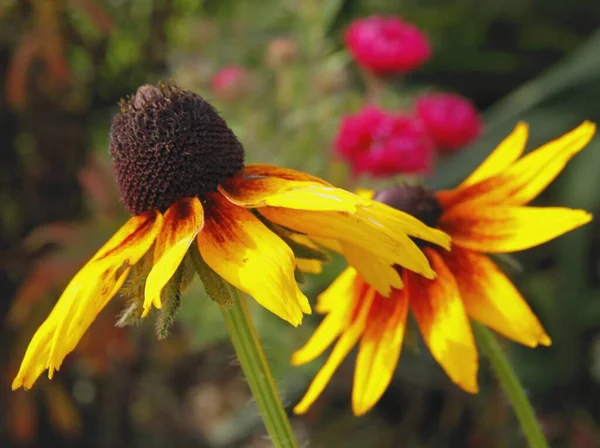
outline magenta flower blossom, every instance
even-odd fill
[[[366,173],[376,177],[385,177],[402,173],[406,174],[423,173],[429,171],[433,162],[433,144],[423,123],[417,118],[402,114],[390,114],[375,107],[370,106],[363,109],[356,114],[344,117],[341,122],[335,142],[336,153],[350,164],[354,174]]]
[[[442,151],[455,151],[473,142],[480,134],[483,128],[483,123],[477,110],[471,101],[458,95],[446,93],[436,93],[421,96],[416,102],[416,114],[424,123],[438,149]]]
[[[236,65],[231,65],[221,69],[212,77],[211,84],[211,88],[214,95],[223,99],[230,100],[236,99],[246,91],[248,82],[248,73],[243,67]]]
[[[396,17],[389,17],[372,16],[356,20],[350,24],[345,33],[345,43],[358,64],[366,70],[382,75],[411,72],[421,66],[431,56],[431,48],[427,37],[414,25],[407,23]]]

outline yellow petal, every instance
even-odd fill
[[[156,308],[161,308],[161,294],[163,289],[174,274],[181,263],[190,246],[203,226],[203,208],[199,198],[185,198],[171,205],[164,215],[164,226],[156,241],[154,252],[154,265],[147,278],[145,285],[145,296],[142,317],[147,316],[153,304]]]
[[[438,275],[436,280],[431,281],[409,273],[404,278],[406,291],[410,301],[410,306],[423,337],[433,356],[452,380],[456,384],[468,392],[474,393],[478,390],[477,381],[478,357],[470,325],[454,277],[438,253],[431,248],[426,248],[425,251]]]
[[[198,236],[198,247],[203,258],[214,271],[232,285],[252,296],[257,302],[278,316],[296,326],[302,322],[303,313],[310,313],[310,306],[307,299],[301,292],[296,284],[294,275],[295,263],[294,256],[290,248],[249,211],[233,204],[219,193],[209,195],[205,213],[205,227]]]
[[[319,245],[325,248],[337,253],[342,254],[343,251],[341,245],[338,241],[331,239],[321,238],[310,234],[310,239]]]
[[[92,258],[73,278],[61,296],[48,317],[35,333],[28,347],[18,373],[12,384],[13,390],[20,387],[31,388],[41,373],[48,367],[51,378],[54,371],[59,369],[64,359],[75,347],[87,329],[98,314],[114,296],[122,285],[130,270],[130,266],[136,264],[152,245],[162,225],[162,216],[154,212],[147,212],[130,219]]]
[[[321,274],[323,267],[323,262],[319,260],[313,259],[296,258],[296,268],[305,273],[314,274]],[[306,235],[297,233],[290,232],[288,237],[295,242],[313,249],[322,250],[317,244]]]
[[[296,268],[305,273],[310,274],[320,274],[323,268],[322,266],[322,262],[318,260],[310,259],[296,258]]]
[[[589,122],[585,122],[574,130],[551,142],[544,145],[528,154],[516,162],[512,166],[481,182],[466,188],[457,190],[452,200],[444,203],[446,210],[452,205],[460,206],[464,202],[489,205],[495,204],[508,205],[524,205],[537,197],[564,168],[570,159],[579,152],[589,143],[595,132],[595,125]]]
[[[299,414],[305,413],[312,404],[320,395],[341,363],[352,349],[364,331],[367,317],[374,295],[374,290],[369,288],[369,292],[364,298],[358,307],[360,307],[356,317],[343,333],[336,344],[325,364],[319,371],[311,383],[306,393],[299,403],[294,408],[294,413]]]
[[[535,347],[539,344],[550,345],[551,341],[540,323],[518,291],[510,281],[487,256],[456,247],[451,253],[444,253],[443,257],[454,276],[457,282],[464,305],[469,316],[509,338],[530,347]]]
[[[275,177],[287,180],[294,181],[315,182],[323,185],[330,186],[332,185],[320,178],[319,178],[300,171],[268,164],[250,164],[241,170],[236,176],[242,176],[250,178],[253,177]]]
[[[408,307],[408,299],[404,290],[395,290],[391,298],[386,298],[376,295],[369,314],[365,331],[361,340],[357,358],[352,395],[352,406],[354,414],[358,416],[365,414],[376,404],[390,384],[399,359],[405,330]]]
[[[363,298],[356,295],[354,297],[350,296],[343,298],[332,311],[328,313],[324,319],[311,336],[305,345],[293,353],[291,361],[292,365],[300,365],[305,364],[315,359],[323,353],[343,331],[351,321],[353,311]]]
[[[528,136],[528,128],[527,123],[519,122],[511,134],[502,141],[499,145],[466,180],[463,181],[459,188],[463,188],[477,183],[501,173],[512,165],[521,155],[524,151]]]
[[[372,190],[360,188],[356,190],[356,195],[363,199],[369,200],[373,199],[374,195],[375,195],[375,191]]]
[[[375,288],[381,294],[386,297],[390,295],[392,288],[403,288],[403,283],[397,270],[394,266],[384,262],[370,252],[353,244],[346,243],[342,243],[342,247],[344,255],[349,264],[355,267],[366,282]]]
[[[357,270],[350,265],[336,278],[324,292],[317,296],[317,302],[315,309],[320,313],[326,313],[335,309],[341,307],[350,302],[358,288],[362,288],[362,280],[357,275]]]
[[[440,230],[428,226],[409,214],[395,209],[385,204],[374,201],[368,206],[360,207],[357,212],[363,218],[379,226],[391,231],[403,232],[410,236],[435,244],[449,251],[451,244],[451,240],[450,236]]]
[[[355,205],[364,201],[357,196],[342,189],[315,182],[297,181],[288,180],[276,177],[247,177],[238,175],[229,179],[219,186],[219,191],[234,204],[247,208],[263,207],[268,205],[303,210],[316,210],[355,211]]]
[[[587,211],[566,208],[542,207],[515,207],[495,206],[485,207],[466,203],[459,206],[454,207],[441,217],[440,227],[452,235],[453,243],[462,247],[481,252],[494,253],[512,252],[527,249],[544,243],[585,224],[591,220],[592,216]]]
[[[299,232],[322,238],[337,240],[341,242],[353,244],[378,256],[390,264],[397,264],[405,267],[429,278],[435,277],[435,273],[431,269],[425,256],[412,240],[400,229],[391,229],[372,219],[363,218],[357,214],[353,214],[342,212],[321,212],[294,210],[272,207],[264,207],[259,210],[269,220]]]

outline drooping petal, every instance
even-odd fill
[[[591,214],[583,210],[554,207],[527,207],[493,206],[489,207],[473,206],[469,202],[458,206],[454,207],[442,216],[439,226],[452,235],[453,243],[462,247],[481,252],[494,253],[512,252],[527,249],[546,242],[587,223],[592,219]]]
[[[154,264],[147,278],[145,286],[145,296],[142,317],[147,316],[153,304],[156,308],[161,308],[161,294],[163,289],[172,277],[181,263],[190,246],[203,226],[203,208],[199,198],[185,198],[171,205],[164,215],[164,226],[156,241],[154,252]]]
[[[474,204],[481,204],[524,205],[537,197],[564,168],[570,159],[579,152],[589,143],[595,132],[595,125],[589,122],[584,122],[579,127],[557,139],[544,145],[528,154],[503,171],[479,183],[472,185],[467,188],[459,188],[455,193],[451,204],[446,201],[445,208],[467,202]]]
[[[300,365],[305,364],[315,359],[323,353],[343,331],[347,328],[351,321],[356,308],[360,304],[363,299],[361,295],[357,294],[347,296],[339,297],[336,307],[331,310],[313,333],[305,345],[293,353],[291,361],[292,365]],[[362,290],[366,293],[366,289]]]
[[[406,291],[410,301],[410,306],[423,337],[433,356],[453,381],[467,392],[475,393],[478,389],[477,382],[478,357],[469,321],[462,303],[457,284],[452,274],[438,253],[431,248],[426,248],[425,252],[438,275],[437,279],[432,281],[407,272],[404,279]]]
[[[297,286],[294,275],[295,261],[292,251],[282,240],[249,211],[230,202],[221,194],[213,193],[208,196],[205,213],[205,225],[198,237],[198,248],[204,260],[212,269],[229,283],[252,296],[257,302],[278,316],[296,326],[302,322],[303,314],[311,312],[308,300]]]
[[[539,344],[550,345],[551,341],[542,326],[521,295],[511,282],[487,256],[457,247],[452,252],[444,253],[443,257],[454,276],[457,282],[464,305],[469,316],[509,338],[530,347],[535,347]]]
[[[352,349],[360,338],[365,328],[367,316],[373,300],[375,290],[369,287],[368,292],[363,298],[359,306],[358,312],[350,325],[345,329],[324,365],[319,371],[311,383],[306,393],[299,403],[294,408],[294,413],[299,414],[305,413],[312,404],[320,395],[341,363]]]
[[[268,205],[303,210],[326,210],[355,212],[356,204],[363,203],[362,199],[353,194],[341,189],[315,182],[299,181],[293,181],[276,177],[256,177],[234,176],[219,186],[219,191],[234,204],[247,208],[263,207]]]
[[[270,221],[280,224],[293,230],[317,237],[336,240],[347,243],[353,244],[378,256],[390,264],[397,264],[405,267],[429,278],[435,277],[435,273],[431,269],[426,258],[414,242],[399,228],[390,229],[371,219],[365,219],[358,215],[341,212],[320,212],[293,210],[276,207],[264,207],[259,210]]]
[[[390,295],[392,288],[403,288],[403,283],[399,273],[395,267],[381,260],[370,252],[353,244],[346,243],[342,243],[343,253],[347,261],[351,266],[355,266],[365,281],[375,288],[379,293],[386,297]]]
[[[130,219],[92,258],[73,278],[59,299],[48,317],[35,333],[28,347],[18,373],[12,384],[13,390],[22,387],[29,389],[45,369],[49,368],[49,376],[52,377],[54,371],[59,369],[64,359],[75,347],[87,329],[99,313],[114,296],[122,285],[132,265],[136,264],[152,245],[162,225],[162,216],[155,212],[146,212]]]
[[[309,238],[319,245],[323,247],[339,254],[343,252],[341,245],[337,240],[330,239],[317,237],[313,235]]]
[[[367,320],[365,331],[361,339],[357,358],[352,395],[352,406],[354,414],[358,416],[365,414],[374,406],[384,393],[391,381],[399,359],[405,330],[408,307],[408,298],[405,290],[395,290],[390,298],[376,295]]]
[[[334,280],[326,290],[317,296],[317,303],[315,307],[316,311],[323,314],[331,311],[339,307],[344,307],[355,295],[359,291],[364,287],[362,280],[357,274],[356,268],[349,266]]]
[[[313,182],[328,186],[332,186],[329,183],[315,176],[310,175],[301,171],[290,169],[268,164],[249,164],[235,175],[249,178],[256,177],[275,177],[291,181],[296,181]]]
[[[519,122],[514,129],[480,165],[461,184],[459,188],[463,188],[480,182],[501,173],[512,165],[522,154],[525,148],[528,136],[528,127],[527,123]]]
[[[385,204],[373,200],[370,205],[358,209],[357,214],[375,225],[382,227],[389,231],[403,232],[410,236],[435,244],[447,250],[451,247],[451,237],[438,229],[430,227],[409,214],[395,209]]]

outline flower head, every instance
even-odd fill
[[[260,164],[244,166],[244,148],[213,107],[197,95],[169,85],[139,87],[135,96],[123,104],[111,127],[110,150],[122,199],[126,207],[133,215],[72,279],[45,321],[33,336],[12,386],[30,388],[44,370],[48,369],[50,379],[101,311],[120,291],[130,302],[120,322],[146,317],[153,308],[160,309],[159,322],[161,336],[172,322],[181,292],[192,280],[195,267],[209,295],[223,306],[228,283],[248,294],[269,311],[296,326],[311,309],[307,299],[295,283],[296,268],[317,272],[324,255],[307,238],[320,239],[323,243],[347,248],[359,258],[372,257],[403,266],[431,278],[435,276],[426,258],[409,235],[448,247],[449,236],[399,211],[373,206],[373,202],[332,186],[320,179],[298,171]]]
[[[522,124],[457,188],[433,193],[419,187],[405,186],[379,191],[373,198],[408,213],[452,235],[452,251],[441,250],[429,244],[423,244],[425,254],[438,275],[435,280],[426,279],[402,268],[394,267],[401,279],[387,295],[386,282],[350,267],[319,297],[316,310],[326,316],[307,344],[293,355],[293,364],[303,364],[319,356],[338,338],[330,356],[295,409],[297,413],[304,413],[321,393],[337,368],[353,347],[359,342],[352,395],[352,406],[355,414],[360,415],[371,409],[388,387],[399,359],[409,310],[411,312],[433,357],[456,384],[472,394],[477,391],[478,357],[469,321],[473,319],[526,346],[550,345],[550,338],[519,292],[487,255],[524,250],[553,239],[590,221],[591,215],[585,211],[565,208],[527,206],[562,170],[568,161],[589,142],[595,131],[595,126],[588,121],[566,135],[522,157],[527,137],[527,127]]]
[[[234,100],[239,98],[246,90],[248,82],[248,73],[243,67],[236,65],[232,65],[223,68],[214,75],[211,81],[212,92],[218,97],[225,100]]]
[[[354,173],[368,173],[376,177],[383,177],[403,173],[421,173],[429,170],[433,162],[433,145],[424,125],[419,119],[404,114],[391,114],[370,105],[355,114],[343,118],[335,142],[336,152],[350,163]]]
[[[438,149],[444,151],[454,151],[471,143],[478,137],[482,130],[483,124],[476,108],[470,101],[460,96],[447,93],[426,94],[416,100],[416,114],[424,123]]]
[[[292,63],[296,58],[298,54],[298,44],[294,39],[281,37],[274,39],[269,43],[266,56],[266,61],[268,66],[273,69],[279,69]]]
[[[396,17],[389,17],[371,16],[366,18],[356,20],[350,24],[345,33],[345,41],[348,48],[359,65],[365,69],[381,75],[404,73],[414,70],[421,66],[431,55],[431,49],[427,37],[414,25],[407,23]]]

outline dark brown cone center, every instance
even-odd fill
[[[198,95],[170,85],[144,85],[139,88],[133,98],[121,104],[121,111],[113,120],[110,133],[110,153],[113,160],[118,185],[124,205],[131,213],[136,214],[152,209],[164,211],[172,204],[185,197],[202,197],[207,193],[215,190],[220,183],[244,167],[244,149],[232,131],[212,106]]]

